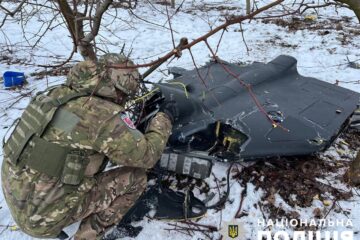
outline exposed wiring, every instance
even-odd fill
[[[185,84],[181,82],[169,82],[169,84],[174,84],[175,85],[176,84],[182,86],[184,90],[186,98],[189,98],[189,95]]]
[[[156,88],[147,93],[137,98],[132,101],[132,104],[140,101],[144,101],[145,98],[151,95],[155,92],[159,90],[159,88]]]
[[[221,207],[225,204],[229,197],[230,193],[230,176],[231,170],[235,162],[232,162],[228,169],[227,174],[227,189],[223,196],[221,197],[220,198],[218,202],[212,205],[205,207],[208,209],[213,209]]]

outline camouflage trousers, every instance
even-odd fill
[[[75,240],[86,239],[94,239],[102,235],[107,230],[115,224],[119,222],[126,213],[133,205],[145,189],[147,182],[145,170],[140,168],[123,167],[104,172],[96,176],[96,184],[84,201],[78,208],[77,212],[72,219],[75,222],[81,220],[80,226],[74,237]]]

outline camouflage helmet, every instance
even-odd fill
[[[137,91],[139,83],[138,81],[140,76],[138,71],[134,68],[122,69],[110,68],[107,66],[114,64],[124,64],[124,66],[132,66],[135,64],[123,54],[106,54],[100,58],[99,62],[95,63],[91,61],[84,61],[75,65],[70,71],[67,78],[66,85],[70,86],[74,89],[88,92],[89,94],[94,93],[94,95],[115,99],[118,98],[115,89],[119,89],[127,95],[133,95]]]

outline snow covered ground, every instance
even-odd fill
[[[351,11],[330,7],[318,10],[317,18],[309,25],[313,26],[319,23],[323,26],[312,30],[284,27],[271,21],[266,23],[259,19],[243,23],[242,27],[248,50],[245,45],[238,25],[229,27],[223,38],[218,54],[220,58],[230,62],[250,63],[254,61],[267,62],[282,54],[290,55],[297,58],[299,74],[314,77],[332,83],[360,92],[360,69],[349,67],[347,59],[360,63],[360,41],[359,24]],[[35,66],[37,64],[49,64],[54,62],[56,56],[66,60],[72,49],[71,41],[65,28],[58,28],[46,35],[36,49],[29,48],[18,23],[11,21],[0,30],[0,57],[10,55],[14,58],[22,60],[24,63],[8,65],[0,62],[0,73],[9,70],[24,71],[30,84],[21,89],[11,91],[0,88],[0,138],[4,136],[8,127],[20,115],[34,93],[51,85],[65,81],[65,76],[54,77],[48,76],[37,80],[29,74],[45,70]],[[119,52],[124,43],[126,52],[132,50],[131,56],[136,63],[143,63],[155,59],[172,49],[171,34],[166,28],[167,17],[164,5],[140,3],[134,12],[138,17],[132,16],[125,10],[120,10],[121,18],[125,21],[112,23],[110,15],[106,17],[107,30],[102,30],[99,42],[100,46],[106,46],[109,52]],[[210,31],[209,23],[213,26],[219,25],[224,16],[232,14],[245,14],[245,1],[227,0],[202,0],[200,1],[185,1],[181,10],[171,20],[176,44],[183,37],[194,39]],[[215,239],[220,239],[222,230],[226,232],[226,223],[233,221],[242,226],[244,230],[241,239],[257,239],[258,232],[266,227],[257,225],[264,217],[261,207],[254,207],[260,200],[264,192],[248,182],[246,196],[243,200],[242,210],[249,214],[237,220],[233,220],[240,204],[243,187],[235,180],[231,180],[230,200],[223,211],[210,210],[198,223],[216,226],[220,230],[211,236]],[[165,222],[146,219],[136,224],[145,227],[136,239],[205,239],[209,238],[200,232],[196,232],[191,236],[175,231],[164,230],[172,228]],[[342,208],[350,212],[347,216],[341,212],[329,211],[328,219],[352,220],[352,226],[330,226],[321,230],[336,231],[354,231],[354,239],[360,239],[360,235],[355,234],[360,231],[360,198],[355,193],[353,198],[345,202],[339,202]],[[32,239],[17,229],[1,192],[0,197],[0,239]],[[170,78],[165,70],[170,65],[190,69],[194,67],[190,55],[185,51],[180,59],[172,61],[169,65],[165,64],[149,77],[152,82]],[[300,214],[300,219],[313,219],[313,208],[331,209],[327,204],[315,199],[311,208],[288,207],[279,195],[275,195],[275,205],[285,206],[290,211],[297,210]],[[192,49],[198,67],[209,61],[210,54],[204,44],[199,44]],[[227,164],[217,163],[213,169],[214,175],[219,179],[226,177]],[[29,22],[25,31],[30,36],[41,28],[41,22],[34,20]],[[211,46],[216,47],[220,34],[217,34],[208,40]],[[213,191],[217,192],[214,176],[206,180]],[[335,159],[340,158],[335,149],[331,148],[325,155],[333,155]],[[299,17],[301,23],[307,14],[314,14],[310,11]],[[292,233],[291,227],[285,227],[286,232]],[[220,5],[225,6],[222,10],[213,8]],[[259,6],[271,1],[259,1]],[[339,185],[339,189],[347,189],[346,185]],[[282,227],[274,227],[273,234]],[[353,157],[355,152],[349,152],[348,156]],[[289,8],[293,1],[286,1]],[[2,160],[2,150],[0,150],[0,163]],[[77,54],[74,59],[82,60]],[[329,181],[333,181],[334,177],[329,176]],[[273,10],[265,14],[277,13]],[[334,24],[339,24],[336,31]],[[235,7],[229,10],[225,7]],[[169,9],[171,15],[174,9]],[[27,39],[31,42],[36,39]],[[225,191],[225,186],[220,190]],[[44,18],[49,17],[45,13]],[[144,22],[140,18],[149,21]]]

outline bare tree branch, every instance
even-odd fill
[[[48,67],[52,68],[56,68],[64,66],[66,63],[70,62],[70,61],[75,53],[76,52],[76,48],[75,45],[72,51],[66,60],[64,61],[59,64],[53,65],[36,65],[39,67],[50,68]]]
[[[219,49],[223,36],[225,32],[226,31],[228,30],[224,29],[223,30],[220,37],[215,51],[215,55],[216,55]]]
[[[12,11],[11,11],[4,7],[0,4],[0,8],[6,12],[6,15],[8,15],[12,17],[14,17],[14,16],[17,12],[21,10],[22,6],[27,2],[26,0],[22,0],[16,8]]]
[[[244,31],[242,25],[242,23],[240,23],[240,29],[243,41],[247,51],[248,56],[249,54],[249,52],[250,50],[248,46],[244,35]]]
[[[163,56],[158,59],[148,63],[142,64],[138,64],[133,66],[129,66],[125,67],[121,65],[115,65],[117,64],[110,65],[107,67],[118,68],[131,68],[150,67],[166,61],[170,58],[182,51],[182,50],[189,49],[200,42],[204,41],[218,32],[225,29],[231,25],[240,23],[246,20],[252,19],[255,16],[283,2],[285,0],[277,0],[255,11],[250,14],[243,16],[235,17],[231,19],[225,20],[227,21],[223,24],[217,27],[200,37],[185,45],[178,49],[174,49],[170,52]]]
[[[66,0],[57,0],[60,12],[61,12],[65,20],[69,31],[73,40],[74,45],[75,45],[76,47],[77,43],[75,24],[75,18],[72,10]]]
[[[350,7],[346,5],[338,2],[326,2],[323,4],[303,4],[299,7],[304,7],[303,9],[299,11],[300,13],[301,14],[302,14],[308,10],[309,9],[317,9],[326,7],[331,6],[345,7],[349,8]]]
[[[61,12],[66,21],[67,25],[75,46],[80,52],[84,59],[89,60],[96,61],[97,59],[95,49],[95,47],[93,43],[100,30],[103,14],[107,11],[109,7],[113,2],[113,0],[107,0],[100,2],[91,1],[90,6],[86,5],[84,12],[86,15],[88,12],[88,16],[84,15],[84,14],[77,11],[77,7],[79,3],[76,1],[73,2],[73,8],[72,10],[67,0],[57,0],[58,5]],[[88,20],[90,25],[91,29],[89,33],[85,34],[84,25],[84,20]],[[96,2],[96,8],[94,16],[92,16],[92,11],[94,8]]]
[[[0,4],[0,9],[2,9],[5,13],[5,15],[0,25],[0,28],[2,28],[6,21],[8,17],[9,16],[14,17],[15,14],[20,11],[23,6],[27,1],[28,0],[22,0],[16,8],[12,11],[11,11],[4,7]]]
[[[161,25],[150,21],[141,17],[136,14],[130,9],[129,8],[129,12],[136,18],[149,24],[163,28],[168,29],[166,30],[171,30],[168,27],[164,26]],[[178,33],[177,32],[173,30],[173,32],[174,32]]]
[[[173,47],[174,49],[175,47],[175,43],[173,31],[170,18],[168,9],[167,5],[165,5],[167,16],[169,26],[170,30],[171,36]]]
[[[93,18],[93,25],[90,33],[86,35],[84,39],[82,41],[89,43],[94,40],[98,33],[101,25],[102,17],[105,12],[109,7],[113,1],[114,0],[105,0],[97,9],[94,17]]]

